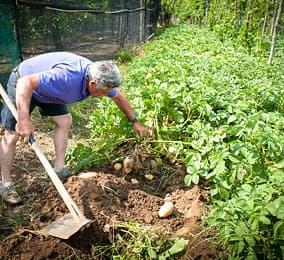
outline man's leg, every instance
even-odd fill
[[[0,159],[1,167],[2,185],[6,182],[12,182],[11,175],[11,169],[15,154],[16,144],[18,139],[18,135],[15,131],[5,130],[5,134],[2,138],[0,145]]]
[[[68,138],[69,130],[72,124],[72,117],[70,113],[62,115],[52,117],[56,125],[54,133],[54,137],[55,155],[55,159],[54,170],[57,172],[61,171],[64,167],[65,163],[65,158],[68,141]]]
[[[16,204],[22,201],[19,195],[16,191],[15,188],[12,183],[11,172],[13,162],[15,154],[16,144],[18,139],[18,135],[15,131],[5,130],[5,133],[1,140],[0,145],[0,153],[1,175],[2,180],[1,178],[0,194],[4,200],[13,204]]]

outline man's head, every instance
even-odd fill
[[[94,80],[96,83],[96,87],[99,89],[112,88],[119,87],[122,83],[122,82],[119,70],[117,66],[111,61],[97,61],[99,62],[95,62],[88,66],[87,73],[87,80],[89,81]]]

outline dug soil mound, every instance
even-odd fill
[[[145,178],[145,173],[149,173],[150,169],[146,166],[135,169],[126,175],[123,170],[113,170],[113,164],[83,172],[70,177],[64,184],[73,199],[85,216],[95,221],[90,226],[76,233],[67,240],[44,235],[39,231],[68,212],[68,211],[60,196],[35,155],[29,148],[20,147],[20,151],[17,154],[12,175],[24,199],[21,205],[13,206],[2,203],[0,207],[0,229],[1,233],[0,248],[0,259],[97,259],[94,248],[97,246],[108,245],[112,243],[116,225],[121,222],[137,222],[146,227],[170,233],[172,237],[183,237],[189,241],[185,255],[181,259],[216,259],[216,251],[211,244],[207,234],[202,229],[200,225],[204,206],[209,200],[208,191],[198,186],[184,187],[184,169],[180,166],[173,167],[165,173],[164,169],[158,167],[151,172],[153,179]],[[175,208],[173,214],[165,218],[160,218],[158,214],[160,208],[163,204],[166,197],[174,203]],[[45,140],[43,144],[50,143],[49,139]]]

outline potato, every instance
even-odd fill
[[[151,174],[147,174],[146,173],[145,178],[150,181],[153,180],[154,176]]]
[[[161,207],[158,213],[158,214],[160,218],[165,218],[171,215],[174,211],[174,204],[170,201],[166,201]]]
[[[115,163],[113,166],[114,170],[117,171],[121,170],[122,168],[122,164],[120,163]]]
[[[134,184],[139,184],[139,181],[137,179],[133,178],[131,178],[131,183]]]
[[[97,172],[85,172],[81,173],[77,176],[80,178],[85,179],[95,177],[97,174]]]
[[[176,160],[174,156],[173,155],[169,155],[168,158],[170,164],[173,165],[176,163]]]
[[[134,158],[133,158],[129,156],[127,156],[123,161],[123,168],[124,174],[128,174],[132,171],[134,164]]]

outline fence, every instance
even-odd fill
[[[160,0],[111,0],[107,1],[101,0],[97,1],[85,0],[78,1],[74,0],[44,0],[40,1],[26,0],[1,0],[0,7],[0,80],[2,84],[6,84],[7,78],[12,67],[23,59],[42,53],[54,51],[70,51],[87,57],[92,60],[113,59],[117,53],[122,48],[128,48],[143,42],[155,32],[160,8]]]

